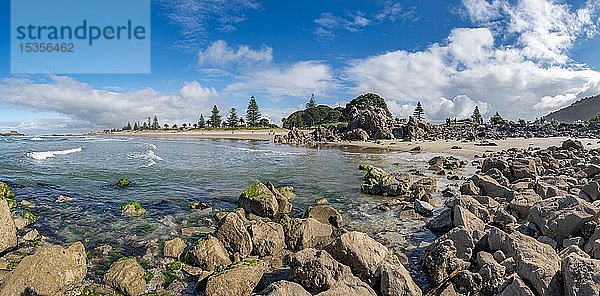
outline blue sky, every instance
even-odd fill
[[[264,116],[277,123],[286,115],[302,107],[314,92],[319,103],[334,105],[343,104],[363,92],[375,92],[384,96],[395,116],[406,116],[411,113],[417,101],[422,101],[429,120],[440,121],[447,117],[467,117],[477,105],[487,118],[498,110],[506,117],[532,119],[567,105],[580,98],[600,93],[600,51],[599,22],[600,4],[590,1],[531,0],[379,1],[347,1],[171,0],[152,0],[151,74],[90,74],[52,73],[28,75],[10,73],[10,0],[1,0],[0,20],[0,131],[16,129],[31,133],[78,131],[120,127],[127,121],[141,120],[156,115],[162,123],[195,122],[202,112],[206,117],[212,105],[217,104],[223,113],[233,106],[242,114],[251,95],[256,96]]]

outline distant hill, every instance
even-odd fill
[[[548,120],[554,119],[560,122],[572,123],[573,122],[579,120],[585,121],[593,118],[600,113],[600,95],[595,95],[597,96],[585,98],[577,101],[570,105],[559,110],[553,112],[544,117]]]

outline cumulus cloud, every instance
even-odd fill
[[[430,119],[441,121],[447,116],[442,110],[451,110],[461,116],[469,114],[462,109],[474,107],[474,101],[482,110],[499,111],[511,119],[531,119],[568,105],[578,98],[600,93],[600,73],[586,66],[570,62],[568,51],[577,40],[594,35],[596,28],[593,20],[597,13],[598,4],[587,2],[583,7],[573,10],[570,6],[549,0],[519,0],[513,5],[504,0],[482,1],[463,0],[466,10],[473,22],[488,27],[474,28],[454,28],[445,42],[434,44],[422,51],[411,52],[400,50],[385,53],[354,61],[344,72],[343,78],[352,84],[354,92],[376,91],[393,101],[391,105],[399,115],[410,115],[417,101],[422,101],[426,110],[430,109]],[[506,38],[512,34],[516,36],[511,44]],[[445,98],[450,98],[456,104],[453,108]]]
[[[225,68],[237,66],[254,66],[258,64],[271,64],[273,57],[273,48],[265,46],[258,50],[255,50],[246,45],[240,45],[237,49],[231,48],[224,40],[217,40],[205,49],[199,52],[197,60],[198,66],[202,68]]]
[[[38,82],[25,78],[6,78],[0,84],[0,98],[4,104],[23,107],[35,111],[50,111],[65,115],[72,120],[91,123],[86,126],[93,126],[99,128],[113,128],[122,126],[127,121],[141,121],[150,116],[156,115],[163,122],[195,122],[200,112],[207,110],[221,98],[215,88],[202,87],[197,81],[187,82],[181,87],[179,95],[165,94],[149,88],[126,92],[117,92],[98,89],[67,76],[50,75],[49,82]]]

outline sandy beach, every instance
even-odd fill
[[[195,139],[220,139],[243,140],[272,141],[275,135],[285,135],[288,131],[284,129],[252,130],[239,129],[237,130],[208,130],[172,131],[124,131],[107,134],[102,135],[117,136],[150,137],[151,138],[172,138]]]

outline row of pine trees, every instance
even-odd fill
[[[223,120],[222,116],[216,104],[214,105],[211,111],[211,115],[207,121],[202,113],[200,116],[198,122],[193,124],[189,123],[184,123],[180,126],[174,124],[171,126],[165,124],[161,127],[156,116],[154,118],[148,117],[146,123],[134,122],[133,127],[129,121],[121,130],[157,130],[162,128],[167,129],[192,128],[216,128],[227,127],[231,128],[242,127],[274,127],[267,118],[261,118],[261,112],[254,96],[251,96],[246,112],[245,118],[238,116],[237,109],[232,107],[229,111],[229,115]]]

